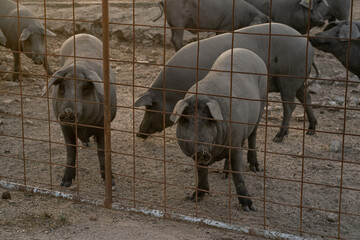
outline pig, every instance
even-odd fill
[[[338,1],[340,0],[326,0],[326,3],[324,0],[320,5],[319,12],[324,18],[330,22],[337,20],[349,20],[350,10],[351,4],[351,0],[344,0]]]
[[[318,33],[314,36],[310,37],[310,41],[312,45],[320,50],[333,54],[346,68],[347,57],[349,59],[348,64],[348,70],[355,74],[360,78],[360,21],[352,21],[352,24],[348,21],[339,21],[337,22],[332,22],[327,25],[322,32]],[[349,40],[350,42],[349,57],[348,54]],[[351,40],[350,37],[350,25],[351,27]]]
[[[52,37],[56,36],[56,34],[45,28],[39,19],[33,19],[38,17],[35,13],[20,4],[18,10],[17,3],[10,0],[1,0],[0,15],[0,30],[2,31],[4,38],[2,45],[12,50],[14,59],[14,72],[11,77],[14,81],[19,79],[19,72],[21,72],[20,65],[20,51],[25,52],[26,56],[32,59],[36,65],[43,65],[48,75],[52,75],[53,72],[45,56],[45,35]],[[20,17],[19,21],[20,27],[18,24],[18,15]]]
[[[212,66],[211,70],[219,70],[228,72],[216,72],[210,71],[203,80],[191,87],[183,100],[178,101],[170,118],[177,125],[176,132],[178,143],[183,153],[194,160],[197,168],[198,180],[197,190],[191,195],[191,200],[200,201],[209,190],[208,175],[207,167],[224,158],[230,158],[233,180],[240,204],[245,211],[256,210],[255,206],[249,196],[242,174],[242,146],[248,138],[249,149],[256,149],[256,134],[267,96],[267,69],[263,60],[254,53],[246,49],[237,48],[226,51],[219,56]],[[248,151],[248,161],[252,164],[258,164],[255,150]],[[246,73],[232,73],[229,71]],[[263,75],[254,75],[254,73]],[[205,94],[214,94],[209,96]]]
[[[317,122],[311,106],[311,96],[305,89],[304,83],[307,76],[309,75],[313,61],[314,49],[301,34],[292,28],[283,24],[277,23],[271,23],[271,33],[292,36],[272,36],[270,50],[270,58],[268,58],[269,46],[269,39],[268,35],[270,24],[263,24],[251,26],[235,31],[234,38],[232,33],[223,34],[189,44],[184,47],[173,55],[169,60],[153,82],[148,90],[138,97],[134,104],[135,107],[145,106],[146,110],[137,135],[139,137],[146,138],[151,134],[162,131],[165,128],[172,126],[173,124],[170,120],[170,115],[177,102],[182,99],[189,88],[198,81],[205,77],[215,60],[225,51],[233,47],[249,49],[262,58],[269,68],[270,77],[269,88],[269,92],[280,92],[284,107],[282,126],[272,141],[281,142],[288,131],[291,115],[295,107],[293,103],[296,97],[301,103],[305,104],[306,113],[309,121],[309,125],[307,134],[314,135]],[[195,70],[198,66],[199,71]],[[254,35],[257,33],[263,35]],[[198,52],[199,47],[199,56],[197,56]]]
[[[224,0],[220,1],[216,0],[201,0],[198,6],[198,1],[199,0],[166,0],[166,12],[167,10],[166,18],[167,22],[171,28],[171,41],[174,47],[175,51],[177,51],[183,46],[182,44],[184,28],[190,28],[189,31],[194,34],[197,32],[197,29],[204,30],[217,30],[230,31],[251,25],[270,22],[268,16],[264,14],[254,7],[243,0]],[[162,16],[165,6],[165,0],[163,0],[157,3],[161,11],[161,14],[155,21]],[[234,17],[234,24],[233,21],[233,10],[235,14]],[[198,8],[200,7],[199,12],[199,19],[198,16]],[[234,11],[233,8],[233,4],[235,3]]]
[[[84,143],[89,142],[89,137],[94,136],[97,144],[101,175],[105,180],[104,166],[104,113],[103,104],[104,100],[103,87],[103,69],[102,60],[95,60],[103,58],[102,47],[102,42],[97,38],[88,34],[78,34],[67,39],[63,44],[60,51],[60,63],[62,66],[58,71],[53,74],[48,84],[48,90],[53,86],[52,95],[52,104],[54,115],[59,122],[63,133],[66,145],[67,157],[65,171],[60,186],[69,187],[76,176],[75,162],[76,158],[76,145],[77,141],[76,136]],[[116,112],[116,93],[114,84],[111,84],[110,89],[111,121],[115,118]],[[115,78],[112,69],[110,67],[110,82],[115,83]],[[74,37],[76,47],[75,54],[77,57],[75,62],[74,58]],[[115,185],[113,179],[111,184]]]
[[[302,34],[307,33],[309,29],[316,26],[321,27],[325,25],[325,20],[323,16],[319,13],[320,4],[324,3],[327,4],[326,0],[311,0],[311,6],[309,0],[272,0],[271,17],[273,21],[285,24],[291,26]],[[271,0],[245,0],[257,8],[266,15],[270,16],[270,6]],[[311,7],[310,27],[308,23],[309,7]],[[321,8],[323,9],[327,6],[323,6]]]

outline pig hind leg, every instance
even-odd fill
[[[76,145],[76,137],[75,133],[72,129],[71,127],[61,126],[65,140],[66,145],[67,157],[66,165],[64,173],[60,186],[68,187],[72,185],[72,180],[75,179],[76,175],[75,163],[76,159],[76,150],[77,152]]]
[[[250,170],[254,172],[260,171],[259,168],[258,159],[257,161],[256,143],[256,138],[258,125],[256,125],[253,131],[248,138],[248,151],[247,155],[248,161],[250,164]]]
[[[195,202],[197,201],[201,201],[205,195],[205,193],[209,191],[208,174],[208,168],[206,167],[202,167],[198,166],[197,168],[198,180],[198,186],[196,192],[195,190],[190,198],[190,200],[191,200]]]
[[[283,89],[280,89],[281,94],[281,98],[283,102],[283,118],[282,125],[279,132],[277,134],[272,141],[277,142],[282,142],[283,138],[287,135],[289,130],[288,129],[289,126],[292,113],[295,108],[295,103],[294,105],[295,97],[291,90],[290,92],[285,92],[286,90],[282,88]]]
[[[305,87],[303,84],[302,86],[297,92],[296,96],[299,101],[303,104],[305,103],[305,109],[307,117],[308,117],[309,125],[307,133],[309,135],[314,135],[315,133],[317,123],[317,119],[315,117],[311,104],[311,96],[308,91],[305,92]],[[305,101],[305,95],[306,93],[306,104]]]

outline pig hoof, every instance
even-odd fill
[[[223,172],[222,174],[221,172],[221,179],[227,179],[228,177],[228,173],[227,172]]]
[[[254,172],[259,172],[260,170],[258,165],[250,165],[250,170]]]
[[[246,199],[246,203],[242,204],[242,209],[247,212],[251,211],[250,210],[252,211],[256,211],[256,207],[255,206],[249,198],[247,201]]]
[[[194,192],[190,198],[190,200],[194,202],[198,201],[198,202],[202,200],[204,198],[205,194],[205,192],[199,191],[194,191]],[[196,200],[196,196],[197,194],[197,198]]]
[[[135,135],[139,138],[144,139],[144,140],[148,138],[148,135],[143,134],[139,133],[138,133]]]
[[[65,181],[63,180],[60,184],[60,186],[66,187],[70,187],[72,183],[67,181]]]
[[[305,134],[310,135],[315,135],[315,129],[308,129],[307,133]]]

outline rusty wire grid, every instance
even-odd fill
[[[203,69],[200,64],[201,40],[208,36],[200,28],[181,28],[185,30],[196,31],[196,67],[178,66],[167,62],[175,53],[169,41],[171,28],[166,21],[167,3],[164,7],[164,17],[157,23],[151,22],[151,18],[158,9],[153,1],[111,1],[105,0],[92,2],[71,0],[58,3],[41,0],[37,1],[17,0],[18,35],[20,35],[20,19],[39,19],[48,30],[61,23],[66,27],[57,27],[56,38],[44,36],[45,52],[42,54],[56,72],[60,57],[73,57],[75,76],[77,60],[88,59],[102,62],[104,95],[103,104],[75,98],[70,102],[77,103],[104,107],[104,126],[72,123],[77,136],[77,128],[87,127],[104,131],[105,148],[99,150],[93,138],[88,146],[82,146],[78,139],[74,145],[64,143],[58,119],[54,115],[50,101],[63,99],[52,97],[51,91],[46,91],[50,77],[41,66],[36,66],[24,55],[20,55],[20,69],[26,67],[19,75],[19,82],[12,82],[11,49],[0,47],[1,66],[0,97],[0,156],[1,162],[0,187],[33,192],[80,201],[119,210],[143,213],[158,217],[196,222],[266,238],[285,239],[319,238],[334,239],[359,239],[360,208],[357,202],[360,195],[360,159],[359,132],[360,103],[350,106],[349,97],[360,93],[359,80],[349,72],[350,41],[348,41],[346,69],[335,60],[327,70],[337,69],[341,76],[331,77],[322,71],[319,77],[309,76],[290,76],[270,72],[270,46],[267,55],[267,74],[232,71],[219,70]],[[196,76],[195,97],[206,95],[230,100],[229,120],[219,121],[228,124],[255,125],[231,120],[233,100],[264,101],[266,106],[258,128],[257,149],[231,146],[232,139],[225,145],[176,138],[176,126],[165,128],[159,133],[143,133],[139,131],[140,122],[146,112],[162,114],[161,125],[165,126],[172,109],[165,108],[168,95],[189,92],[181,90],[168,88],[164,80],[161,87],[150,87],[151,82],[160,74],[166,79],[166,71],[160,69],[195,70]],[[298,102],[292,103],[297,107],[287,128],[292,133],[279,144],[271,141],[281,126],[281,112],[283,101],[275,94],[269,94],[269,85],[265,101],[232,96],[232,87],[229,95],[198,93],[199,74],[204,71],[230,73],[230,85],[234,74],[266,76],[269,82],[271,77],[285,77],[291,80],[305,79],[305,92],[312,81],[322,85],[326,96],[333,92],[344,94],[342,104],[323,104],[317,95],[311,104],[319,121],[315,136],[306,136],[307,122],[304,104]],[[261,172],[250,172],[243,153],[243,175],[252,200],[258,208],[256,212],[242,212],[230,173],[227,180],[219,178],[224,169],[221,161],[208,167],[210,188],[202,201],[190,201],[190,194],[197,190],[197,157],[193,160],[183,154],[177,140],[196,144],[204,144],[227,149],[231,160],[231,151],[236,149],[257,151]],[[62,56],[59,50],[64,41],[80,33],[92,34],[103,41],[103,58],[92,58],[81,56]],[[76,177],[69,188],[59,187],[66,165],[66,153],[65,148],[68,144],[77,147],[75,165]],[[231,34],[231,57],[233,53],[235,34],[268,36],[268,47],[274,37],[307,38],[306,61],[309,55],[309,38],[315,35],[314,30],[300,36],[271,33],[271,23],[268,34],[216,30],[208,30],[213,33]],[[137,97],[148,89],[161,91],[162,111],[134,106]],[[97,150],[103,151],[105,156],[105,182],[100,178]],[[19,3],[36,12],[37,17],[19,17]],[[317,66],[322,67],[332,56],[316,51],[314,60],[322,63]],[[351,0],[350,22],[360,18],[354,13],[360,1]],[[117,104],[113,106],[110,102],[110,85],[116,86]],[[339,138],[340,145],[335,152],[330,149],[328,142]],[[76,85],[79,80],[97,82],[92,80],[64,77]],[[111,107],[117,108],[116,118],[111,122]],[[115,82],[110,82],[110,71],[115,71]],[[195,119],[209,119],[197,116],[198,109],[196,101]],[[145,135],[147,140],[138,139],[139,134]],[[305,61],[305,73],[311,68]],[[111,171],[116,185],[112,186]],[[195,140],[197,137],[197,124],[195,124]],[[231,168],[224,172],[235,173]],[[72,13],[66,15],[64,8]],[[0,18],[15,18],[1,15]],[[84,18],[83,13],[91,15]],[[180,115],[189,118],[194,116]]]

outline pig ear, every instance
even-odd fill
[[[20,41],[24,41],[28,39],[30,37],[31,33],[29,29],[27,28],[25,28],[22,32],[20,36]]]
[[[339,37],[342,38],[341,41],[348,41],[350,38],[350,25],[348,24],[344,24],[340,29],[339,33]],[[356,24],[352,24],[351,37],[351,39],[356,39],[360,38],[360,33],[359,29]]]
[[[6,45],[7,39],[4,35],[2,31],[0,29],[0,44],[4,46]]]
[[[153,102],[153,98],[151,94],[148,91],[144,93],[135,101],[134,105],[135,107],[148,106],[152,106]]]
[[[206,104],[208,107],[212,116],[215,120],[224,120],[223,117],[220,106],[218,102],[214,100],[212,100],[206,103]]]
[[[51,89],[52,85],[57,85],[63,80],[62,76],[63,78],[67,69],[61,69],[59,70],[53,74],[48,83],[48,88],[46,88],[46,85],[43,89],[43,92],[41,96],[45,96],[47,91]]]
[[[87,71],[83,73],[85,74],[86,79],[94,81],[94,82],[91,83],[94,85],[96,91],[101,95],[103,95],[103,84],[101,79],[97,73],[93,71]]]
[[[306,8],[309,8],[310,4],[310,0],[301,0],[300,5]],[[310,11],[311,10],[313,10],[314,2],[316,1],[312,0],[311,7]]]
[[[179,115],[183,114],[184,110],[189,106],[187,102],[184,100],[179,100],[175,106],[175,107],[171,116],[170,115],[170,120],[176,124],[180,118],[181,116]]]
[[[45,32],[47,36],[51,37],[55,37],[57,35],[51,31],[47,29],[46,28],[46,32],[45,29],[43,29],[43,33],[45,36]]]

